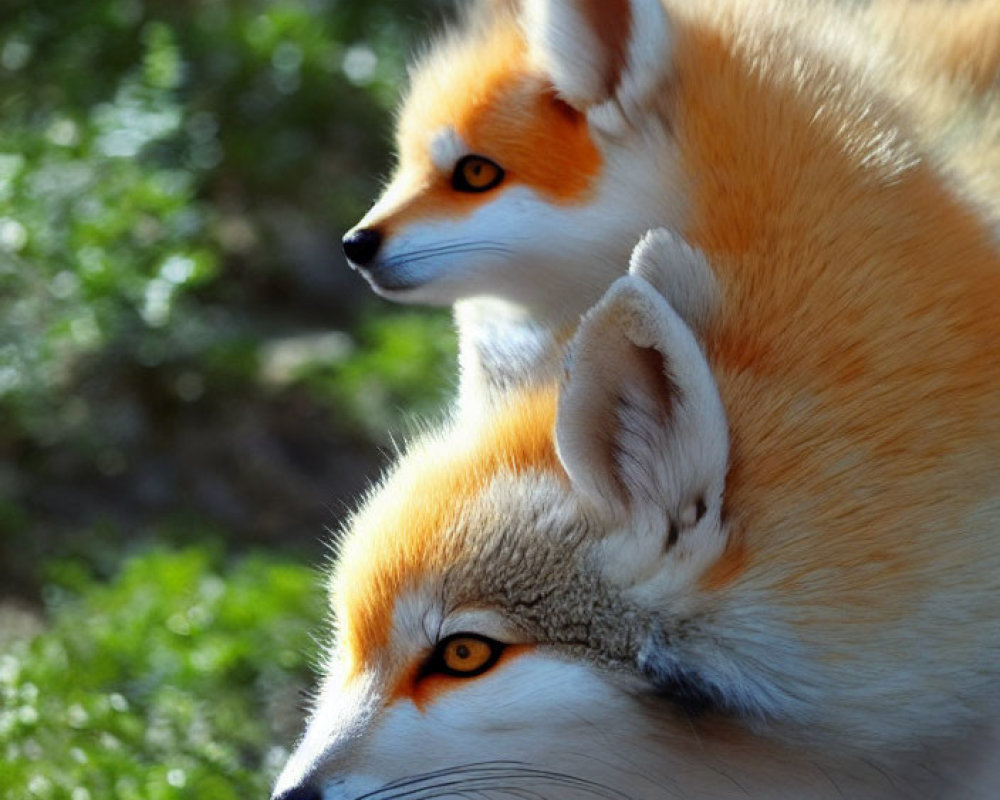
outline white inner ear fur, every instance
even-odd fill
[[[656,87],[670,66],[673,47],[673,31],[664,8],[659,0],[634,0],[630,3],[632,15],[631,33],[628,50],[628,61],[617,88],[618,101],[627,106],[644,102],[649,92]]]
[[[725,414],[710,368],[692,332],[665,299],[647,281],[632,275],[617,279],[599,304],[586,315],[573,341],[569,376],[561,394],[556,430],[557,450],[575,488],[613,518],[628,520],[628,531],[634,542],[613,561],[636,583],[656,577],[666,555],[702,565],[722,547],[721,512],[728,457],[728,434]]]
[[[529,51],[539,67],[546,73],[562,97],[571,104],[580,108],[587,108],[602,97],[606,83],[605,62],[600,36],[591,29],[572,0],[527,0],[523,12],[523,25],[529,46]]]
[[[527,0],[524,11],[524,26],[533,60],[546,73],[563,98],[581,110],[586,110],[591,124],[610,133],[619,131],[633,110],[643,104],[651,92],[659,85],[670,68],[673,32],[665,10],[659,0],[629,0],[630,24],[623,64],[615,64],[599,31],[595,31],[575,0]],[[615,70],[617,79],[610,97],[608,91],[615,75],[608,75],[609,68]]]

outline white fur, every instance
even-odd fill
[[[550,78],[562,96],[578,108],[595,111],[591,119],[604,129],[617,129],[617,118],[623,108],[630,111],[646,101],[652,89],[659,84],[669,66],[672,32],[664,9],[658,0],[632,0],[629,4],[631,13],[629,39],[626,48],[626,63],[621,70],[612,96],[608,96],[609,77],[605,71],[613,66],[603,49],[599,32],[594,31],[573,0],[528,0],[525,6],[524,27],[532,55],[536,63]]]
[[[456,302],[455,319],[459,343],[460,384],[456,411],[459,418],[480,420],[495,412],[496,401],[504,398],[512,389],[542,385],[560,377],[565,355],[565,339],[569,329],[543,324],[522,307],[502,300],[479,298]],[[690,246],[676,233],[661,228],[646,233],[631,255],[629,273],[653,285],[696,333],[706,328],[718,304],[720,291],[714,274],[703,254]]]
[[[484,421],[495,409],[496,401],[505,399],[511,390],[545,383],[557,375],[562,363],[564,348],[557,331],[539,323],[522,309],[507,302],[485,298],[456,302],[455,321],[458,334],[460,380],[456,416],[474,422]]]
[[[866,759],[837,760],[819,752],[806,755],[768,746],[747,749],[738,736],[713,740],[698,738],[697,727],[682,717],[657,716],[634,688],[581,664],[575,664],[540,653],[523,655],[440,696],[422,711],[405,699],[386,706],[376,683],[364,677],[324,690],[306,736],[278,781],[276,794],[307,782],[321,787],[323,800],[354,800],[396,782],[415,781],[399,791],[416,790],[419,797],[544,797],[553,800],[585,800],[596,797],[648,800],[676,797],[686,800],[735,800],[749,797],[764,800],[865,800],[930,798],[934,778],[914,763],[905,771],[890,773]],[[542,772],[570,774],[575,782],[559,782]]]
[[[500,472],[455,506],[433,545],[457,557],[443,565],[407,572],[396,599],[388,643],[357,654],[353,673],[335,654],[307,732],[278,783],[281,790],[304,785],[321,787],[324,800],[402,797],[503,797],[493,775],[518,797],[718,800],[851,798],[855,800],[987,800],[995,796],[997,767],[995,651],[1000,632],[994,607],[1000,576],[993,540],[1000,499],[993,495],[971,509],[954,530],[936,530],[934,520],[911,519],[913,569],[882,577],[875,588],[896,602],[869,607],[846,587],[854,573],[876,568],[862,548],[853,564],[809,563],[809,553],[790,566],[776,547],[719,593],[702,590],[696,580],[726,541],[720,503],[728,452],[725,417],[693,331],[641,274],[659,263],[647,247],[697,265],[698,259],[672,239],[657,235],[636,256],[633,275],[618,280],[578,329],[556,428],[569,479],[547,469]],[[398,681],[447,634],[476,633],[535,647],[418,705],[404,696],[390,700]],[[407,455],[383,488],[383,502],[398,502],[408,474],[475,441],[474,424],[433,435]],[[630,369],[631,348],[653,348],[667,365],[676,391],[666,415],[658,415],[648,369]],[[794,507],[757,536],[821,543],[826,531],[811,526],[809,513]],[[677,680],[688,677],[717,700],[716,714],[689,717],[675,705]],[[529,769],[559,772],[604,786],[547,782]],[[362,511],[344,555],[369,541]],[[669,520],[683,526],[674,548],[663,548]],[[599,435],[615,437],[610,461],[593,440]],[[971,585],[965,580],[970,563],[982,572]],[[691,512],[696,496],[704,498],[705,514]],[[624,473],[617,485],[606,471]],[[799,571],[789,591],[790,567]]]
[[[469,148],[452,126],[445,126],[436,132],[431,139],[428,148],[432,163],[445,174],[450,173],[459,159],[470,153]]]
[[[659,0],[633,0],[630,5],[632,14],[631,34],[628,50],[628,62],[617,89],[619,103],[627,108],[642,106],[648,99],[651,92],[661,85],[665,74],[669,71],[673,44],[673,32],[665,10]]]
[[[671,306],[685,322],[697,333],[703,331],[718,307],[721,291],[713,271],[703,253],[693,248],[676,232],[661,228],[649,231],[634,249],[630,260],[629,273],[650,283],[668,300]]]
[[[449,305],[466,298],[493,297],[517,304],[543,325],[573,324],[623,270],[633,246],[648,229],[661,226],[677,229],[685,223],[686,194],[673,140],[660,117],[648,110],[648,100],[670,70],[671,27],[659,0],[631,0],[631,32],[614,97],[607,97],[606,55],[599,53],[600,39],[588,27],[573,0],[530,0],[524,5],[522,22],[532,58],[567,100],[586,111],[593,139],[603,157],[593,190],[578,202],[560,203],[523,186],[501,184],[477,210],[463,217],[441,216],[415,220],[388,230],[382,248],[373,262],[359,268],[377,293],[396,302]],[[393,182],[356,228],[380,227],[381,223],[423,190],[427,177],[410,173],[405,163]],[[435,130],[427,143],[429,158],[437,170],[447,175],[469,147],[450,125]]]
[[[517,643],[521,638],[519,632],[503,615],[488,609],[459,609],[447,616],[442,623],[439,636],[443,638],[454,634],[472,631],[499,641],[510,643]]]
[[[597,191],[583,204],[556,204],[525,186],[500,187],[493,198],[465,217],[431,219],[413,222],[388,236],[375,262],[363,271],[377,293],[397,301],[449,305],[463,298],[492,296],[518,304],[543,323],[556,325],[573,321],[600,296],[614,278],[622,274],[635,242],[650,228],[666,224],[676,228],[683,223],[681,178],[676,173],[673,149],[665,134],[652,129],[634,132],[629,141],[609,142]],[[403,175],[358,226],[374,224],[407,196],[410,190]]]
[[[603,94],[606,78],[602,59],[592,56],[601,52],[599,36],[584,23],[572,2],[548,2],[544,0],[526,0],[524,12],[524,27],[529,43],[529,47],[538,65],[550,78],[565,99],[578,107],[586,107]]]
[[[326,743],[320,736],[305,740],[279,780],[278,790],[298,784],[308,775],[319,775],[325,800],[355,798],[397,780],[466,764],[516,762],[536,768],[565,771],[581,779],[600,771],[575,746],[594,736],[592,721],[621,718],[630,705],[627,696],[619,694],[584,666],[569,664],[540,655],[523,655],[456,689],[442,693],[422,711],[405,698],[385,707],[373,686],[366,701],[350,688],[341,687],[322,696],[311,727],[324,731],[332,720],[340,721]],[[552,784],[541,777],[523,774],[514,778],[497,776],[497,783],[552,797],[587,798],[586,792],[553,793]],[[481,769],[465,777],[468,791],[488,790],[488,772]],[[377,725],[370,724],[366,709],[370,703],[381,706]],[[629,759],[620,760],[621,779],[627,786]],[[462,792],[463,775],[452,777],[452,792]],[[599,730],[596,736],[605,748],[611,741]],[[336,735],[343,729],[355,731],[353,738]]]

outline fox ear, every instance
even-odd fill
[[[454,313],[459,345],[459,369],[460,373],[457,412],[460,419],[469,420],[489,414],[498,399],[515,389],[548,383],[557,378],[561,372],[567,337],[532,319],[526,312],[502,301],[479,298],[456,303]]]
[[[638,505],[653,505],[667,513],[671,520],[698,522],[704,515],[719,517],[728,461],[728,435],[726,417],[710,367],[691,330],[661,294],[644,279],[631,275],[618,279],[582,321],[571,345],[569,374],[560,396],[556,430],[557,451],[576,490],[613,513],[630,513]]]
[[[525,0],[523,23],[532,57],[548,75],[562,97],[573,106],[584,111],[612,100],[625,109],[644,101],[650,90],[656,86],[670,62],[671,28],[667,15],[659,0]]]
[[[703,253],[690,245],[676,232],[663,228],[649,230],[634,249],[630,259],[629,274],[645,280],[654,286],[689,327],[698,335],[704,334],[712,319],[720,300],[721,291],[714,273]]]

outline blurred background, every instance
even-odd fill
[[[297,731],[324,630],[323,543],[386,460],[392,437],[441,406],[453,386],[455,346],[447,313],[390,306],[376,299],[342,259],[339,237],[366,210],[390,165],[391,114],[412,48],[441,23],[443,4],[425,0],[4,0],[0,6],[0,799],[263,798]]]

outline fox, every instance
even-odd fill
[[[1000,451],[1000,259],[988,232],[957,200],[930,204],[904,184],[931,180],[930,168],[916,162],[888,188],[872,175],[850,192],[843,184],[822,200],[828,226],[798,226],[723,274],[675,231],[653,231],[635,248],[629,268],[585,314],[570,339],[562,376],[512,385],[489,396],[490,413],[453,416],[413,440],[349,522],[329,581],[335,638],[305,733],[277,781],[274,800],[453,797],[639,800],[754,798],[770,800],[984,800],[995,797],[1000,773]],[[788,192],[812,191],[789,176]]]
[[[836,125],[840,107],[856,93],[904,118],[921,157],[930,159],[952,178],[950,190],[961,194],[1000,221],[1000,8],[997,0],[847,3],[819,2],[660,2],[656,0],[495,0],[474,5],[415,62],[396,126],[397,165],[386,190],[362,220],[342,238],[346,257],[380,295],[393,301],[447,306],[486,296],[495,301],[489,312],[467,312],[478,321],[504,316],[503,303],[516,320],[547,324],[564,335],[622,271],[634,246],[648,229],[674,229],[695,247],[713,248],[699,234],[717,182],[726,179],[742,187],[751,176],[726,174],[735,149],[747,147],[762,158],[742,161],[760,174],[761,192],[775,169],[796,169],[797,151],[783,152],[788,122],[765,105],[740,117],[745,129],[721,121],[730,98],[712,94],[719,63],[705,55],[713,47],[722,55],[739,48],[750,93],[754,79],[782,85],[799,117],[812,113],[821,129]],[[839,135],[843,145],[857,150],[850,169],[864,172],[867,158],[880,159],[878,137],[893,137],[897,123],[880,130],[858,119]],[[765,136],[772,145],[763,152],[745,140]],[[704,41],[710,27],[717,40]]]

